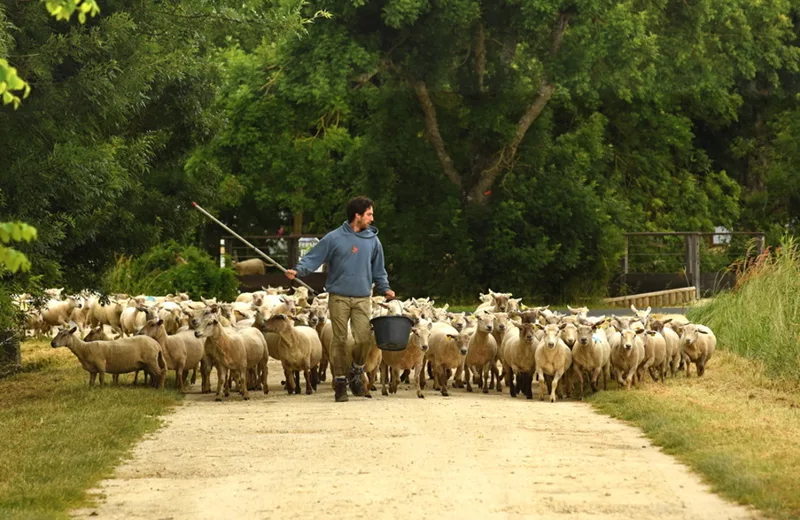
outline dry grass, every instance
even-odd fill
[[[628,392],[618,390],[598,393],[589,399],[599,411],[627,421],[640,428],[658,445],[694,469],[717,492],[738,503],[752,505],[771,517],[785,519],[800,518],[800,436],[800,386],[795,382],[774,380],[766,376],[763,364],[722,351],[716,353],[704,378],[686,378],[681,375],[664,385],[650,382],[640,389]]]

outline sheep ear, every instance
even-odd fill
[[[563,330],[566,327],[567,323],[565,322],[558,325],[559,330]]]
[[[699,333],[704,334],[708,334],[708,332],[704,330],[698,328],[697,331]]]
[[[664,325],[671,322],[672,320],[672,318],[668,318],[670,319],[663,320],[662,324]]]
[[[635,314],[639,313],[638,312],[635,306],[632,304],[630,307],[631,311]]]
[[[647,333],[647,334],[651,336],[655,336],[656,332],[656,331],[649,330],[645,332]]]
[[[69,334],[74,334],[77,330],[77,326],[72,327],[69,331]]]
[[[161,324],[162,326],[164,322],[163,319],[159,318],[156,323],[156,325],[160,326]]]
[[[455,336],[451,334],[447,334],[447,336],[450,340],[454,340],[456,338]]]
[[[651,312],[651,308],[649,305],[647,309],[645,312],[648,314]]]

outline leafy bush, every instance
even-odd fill
[[[165,295],[186,292],[193,299],[216,297],[226,301],[232,301],[238,293],[238,281],[232,269],[218,267],[210,255],[193,246],[182,246],[173,240],[154,247],[149,251],[137,258],[122,256],[118,258],[116,265],[105,274],[103,282],[104,291],[131,294]]]
[[[800,249],[792,236],[781,240],[781,246],[773,252],[768,250],[758,257],[740,266],[736,287],[731,291],[720,294],[707,304],[691,309],[687,316],[692,320],[710,326],[717,336],[720,347],[749,358],[762,361],[770,375],[800,379],[800,346],[797,339],[800,335]]]

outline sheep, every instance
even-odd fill
[[[136,305],[125,307],[120,314],[120,327],[123,335],[133,335],[143,327],[147,321],[147,313],[141,310],[143,308],[140,303]]]
[[[644,347],[641,335],[631,329],[627,328],[613,334],[617,337],[611,349],[611,363],[615,378],[620,386],[624,386],[628,390],[635,381],[636,373],[641,361],[644,356]]]
[[[92,299],[86,304],[91,306],[88,317],[88,324],[92,326],[103,325],[109,325],[115,333],[122,334],[120,323],[120,318],[123,308],[119,303],[112,301],[105,305],[101,304],[98,299]]]
[[[194,331],[188,330],[168,336],[162,319],[157,318],[146,322],[145,326],[140,330],[141,334],[151,337],[157,341],[161,346],[168,369],[174,369],[176,373],[176,383],[179,390],[184,391],[184,381],[190,368],[194,369],[196,375],[197,366],[201,361],[204,355],[204,342],[195,337]]]
[[[703,376],[706,363],[711,359],[716,347],[716,337],[712,330],[708,327],[703,325],[690,323],[684,326],[680,338],[680,343],[684,360],[686,377],[690,377],[690,363],[695,363],[698,377]]]
[[[213,357],[218,375],[216,401],[222,401],[223,384],[225,397],[229,397],[230,391],[227,381],[229,371],[236,371],[237,384],[244,400],[249,400],[247,377],[248,369],[252,368],[256,370],[265,394],[269,392],[267,380],[268,372],[267,362],[268,358],[268,351],[266,341],[260,330],[251,327],[239,330],[223,327],[215,316],[210,316],[193,332],[196,338],[206,338],[204,345],[205,355]]]
[[[598,327],[605,319],[598,319],[591,325],[583,323],[577,327],[577,341],[572,349],[573,371],[580,384],[579,400],[584,398],[584,383],[583,372],[589,373],[591,389],[596,392],[598,389],[597,385],[600,374],[603,374],[603,389],[607,390],[607,381],[610,376],[610,361],[611,349],[604,330]]]
[[[443,396],[449,396],[447,385],[448,376],[446,371],[456,369],[462,365],[468,350],[471,333],[466,331],[459,332],[444,323],[439,326],[433,328],[428,340],[429,348],[426,358],[431,360],[433,370],[434,390],[440,390]]]
[[[648,307],[645,311],[639,310],[632,304],[630,307],[631,310],[634,314],[637,319],[646,327],[650,326],[649,325],[651,311],[651,307]]]
[[[661,333],[665,340],[667,355],[667,362],[669,366],[671,376],[674,378],[680,365],[681,357],[680,337],[675,330],[668,325],[673,321],[670,317],[669,319],[652,320],[650,324],[651,328],[656,331]]]
[[[163,388],[166,374],[166,365],[160,345],[154,339],[144,336],[137,336],[109,341],[97,341],[88,343],[73,335],[77,330],[77,325],[70,328],[61,328],[51,343],[52,348],[65,346],[73,352],[85,370],[89,372],[90,376],[89,387],[93,386],[98,375],[100,387],[104,384],[105,373],[115,374],[128,373],[143,369],[147,371],[159,388]]]
[[[644,351],[645,353],[644,358],[640,363],[638,380],[640,380],[645,373],[649,372],[654,381],[660,380],[664,383],[667,370],[667,349],[664,337],[658,332],[651,330],[638,329],[637,333],[643,333]]]
[[[294,370],[302,371],[306,382],[306,394],[310,395],[312,391],[312,376],[316,382],[318,366],[322,356],[322,345],[320,339],[315,330],[309,327],[295,327],[291,319],[284,314],[277,314],[270,317],[265,323],[266,329],[279,335],[281,340],[281,350],[280,354],[286,380],[287,392],[292,393],[300,393],[299,385],[295,390],[293,375]]]
[[[397,392],[400,370],[407,370],[414,369],[416,378],[418,398],[424,398],[422,391],[425,385],[424,362],[425,353],[429,350],[429,338],[434,325],[430,321],[420,320],[412,329],[408,345],[405,350],[396,352],[387,351],[383,352],[381,364],[382,396]],[[391,382],[387,391],[387,382],[389,378],[389,370],[391,370]]]
[[[527,399],[532,399],[532,380],[535,369],[535,353],[538,342],[535,332],[535,324],[528,322],[517,325],[512,323],[504,337],[498,352],[498,356],[502,362],[505,378],[511,397],[516,397],[517,393],[524,393]],[[516,374],[516,384],[512,381]]]
[[[73,309],[81,308],[81,304],[74,297],[70,297],[65,300],[49,300],[45,307],[42,311],[41,315],[43,323],[49,328],[56,326],[65,327],[68,325]]]
[[[545,376],[552,376],[550,395],[550,403],[555,402],[558,382],[568,371],[572,363],[572,354],[570,350],[560,337],[561,330],[566,324],[559,325],[549,324],[543,327],[544,336],[538,345],[535,352],[536,371],[540,386],[542,401],[547,391]]]
[[[265,268],[266,264],[259,258],[253,258],[239,262],[235,261],[232,262],[232,267],[238,276],[251,275],[265,275]]]
[[[493,313],[484,311],[477,315],[478,325],[469,342],[468,349],[464,364],[465,368],[465,378],[468,393],[473,391],[470,370],[474,371],[479,377],[478,387],[483,389],[483,393],[489,393],[488,378],[490,372],[494,378],[497,374],[497,368],[494,364],[497,356],[497,342],[492,334],[495,318]]]

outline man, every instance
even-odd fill
[[[371,342],[371,296],[373,282],[379,293],[384,294],[388,300],[396,296],[390,288],[384,264],[384,256],[377,229],[371,225],[373,221],[373,201],[365,197],[356,197],[349,201],[346,208],[348,220],[337,229],[330,232],[304,256],[295,268],[285,271],[288,279],[309,275],[324,263],[328,264],[326,288],[330,295],[328,304],[333,334],[331,345],[332,368],[335,379],[335,402],[348,402],[347,388],[348,384],[354,396],[364,396],[365,391],[361,377]],[[346,365],[346,346],[348,335],[348,320],[354,337],[353,361],[348,369]]]

